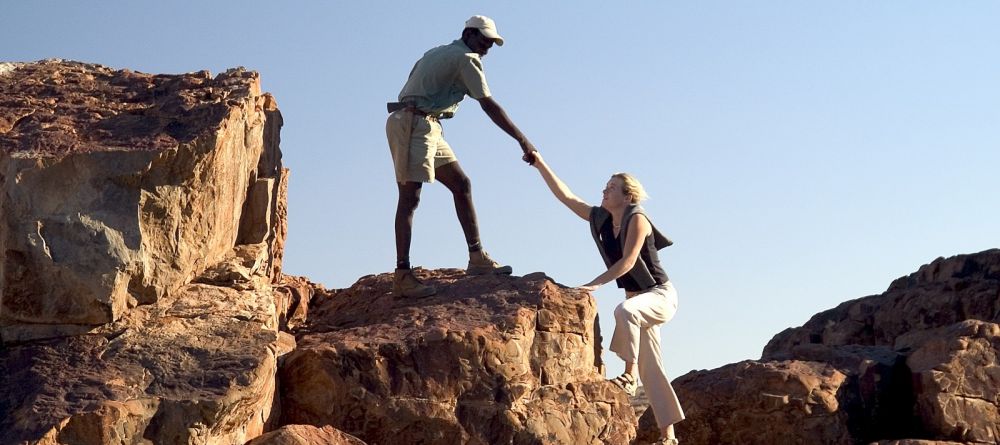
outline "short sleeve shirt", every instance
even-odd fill
[[[457,110],[458,104],[467,95],[475,99],[481,99],[491,96],[479,54],[472,51],[459,39],[450,44],[437,47],[428,51],[415,64],[405,85],[399,95],[399,102],[414,102],[417,107],[425,112],[439,114],[445,118],[453,116]]]

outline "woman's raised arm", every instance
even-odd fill
[[[589,220],[591,206],[578,197],[560,180],[546,163],[540,154],[537,151],[533,153],[536,161],[532,165],[537,168],[545,182],[556,198],[582,219]]]

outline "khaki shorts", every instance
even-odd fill
[[[386,125],[386,132],[390,150],[394,164],[397,182],[434,182],[434,170],[439,167],[458,160],[443,136],[443,132],[440,122],[434,117],[416,115],[411,110],[399,110],[389,115]]]

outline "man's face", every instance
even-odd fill
[[[477,53],[481,56],[485,56],[488,52],[490,48],[494,45],[494,40],[490,38],[484,36],[480,33],[474,33],[472,37],[468,42],[470,49]]]

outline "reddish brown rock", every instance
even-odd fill
[[[315,296],[319,295],[323,298],[328,298],[336,292],[328,290],[318,284],[309,281],[306,277],[283,275],[275,287],[275,297],[279,326],[283,330],[295,329],[304,324],[308,316],[309,305]]]
[[[1000,322],[1000,249],[992,249],[975,254],[959,255],[947,259],[939,258],[910,275],[895,280],[885,293],[844,302],[836,308],[816,314],[802,327],[788,329],[776,335],[763,350],[763,359],[769,359],[802,344],[849,345],[875,345],[893,347],[897,337],[909,332],[943,327],[969,319]]]
[[[557,285],[539,274],[526,277],[471,277],[458,270],[421,271],[441,293],[424,299],[395,298],[390,294],[391,274],[364,277],[353,286],[331,296],[314,299],[307,326],[298,332],[298,349],[287,356],[280,370],[283,423],[331,425],[371,443],[496,443],[625,444],[634,436],[635,418],[625,394],[603,379],[598,363],[594,301],[589,294]]]
[[[366,445],[359,439],[329,426],[317,427],[309,425],[287,425],[275,431],[263,435],[247,443],[246,445]]]
[[[966,445],[959,442],[913,439],[902,439],[900,440],[885,440],[876,442],[872,442],[872,445]]]
[[[688,417],[676,426],[680,439],[687,444],[788,443],[870,443],[893,444],[996,443],[1000,408],[1000,352],[996,320],[1000,315],[1000,250],[994,249],[978,253],[939,259],[892,283],[884,294],[849,301],[813,317],[802,327],[784,330],[768,343],[761,360],[729,365],[715,370],[692,372],[673,381]],[[640,421],[636,444],[651,443],[659,436],[650,412],[646,411]],[[797,408],[811,406],[801,401],[803,392],[826,395],[826,402],[809,407],[809,411],[820,415],[803,415]],[[813,385],[831,390],[809,391]],[[826,380],[829,375],[839,376],[832,381]]]
[[[847,376],[828,364],[796,361],[763,363],[746,361],[709,371],[692,372],[674,380],[674,385],[684,406],[687,419],[675,425],[678,437],[686,444],[758,444],[762,445],[783,444],[830,444],[853,443],[847,425],[847,415],[841,408],[838,393],[843,390]]]
[[[6,443],[64,444],[144,443],[143,439],[158,443],[215,444],[242,443],[262,433],[275,422],[275,377],[278,357],[294,348],[294,338],[277,330],[272,293],[266,283],[260,288],[245,291],[203,284],[190,284],[154,304],[141,306],[117,321],[82,335],[5,347],[0,352],[0,428]]]
[[[828,415],[823,427],[833,430],[846,432],[852,443],[862,443],[882,437],[920,433],[919,420],[912,412],[913,402],[911,375],[905,367],[905,357],[887,348],[863,346],[800,345],[789,355],[789,359],[778,361],[749,361],[712,370],[692,372],[673,381],[689,418],[676,426],[686,443],[741,443],[745,437],[770,437],[773,430],[807,431],[808,420],[791,416],[775,417],[770,406],[758,403],[754,399],[726,398],[729,391],[756,391],[760,394],[786,394],[785,379],[809,386],[818,366],[827,372],[834,369],[842,378],[835,391],[836,404],[827,406],[837,411]],[[652,443],[660,436],[652,413],[647,411],[640,419],[635,445]],[[727,438],[706,435],[703,431],[718,427],[721,422],[726,422],[730,432]],[[718,418],[719,412],[731,411],[738,420],[727,422]],[[788,443],[810,443],[801,436]],[[773,379],[775,371],[784,377]],[[757,372],[750,372],[737,366],[742,366]],[[689,398],[695,407],[689,410]],[[763,418],[769,418],[768,422],[758,422]],[[706,399],[706,392],[714,395]]]
[[[41,324],[51,326],[47,335],[62,335],[80,325],[93,325],[115,321],[137,304],[151,303],[182,287],[228,254],[244,232],[243,244],[267,244],[269,266],[280,265],[282,215],[278,211],[283,180],[278,139],[281,120],[272,97],[261,93],[258,74],[237,68],[213,77],[206,71],[177,75],[152,75],[76,62],[51,60],[41,62],[9,65],[0,75],[0,322],[7,342],[7,326],[22,325],[42,336]]]
[[[288,228],[287,216],[288,212],[287,204],[288,184],[290,172],[288,168],[283,168],[277,186],[277,195],[275,200],[274,215],[272,219],[272,235],[268,240],[270,247],[270,263],[271,271],[269,275],[275,281],[279,280],[282,275],[283,260],[284,254],[284,247],[287,236]]]
[[[273,98],[260,92],[258,74],[237,68],[214,77],[205,72],[177,75],[149,75],[88,64],[55,60],[26,64],[0,64],[0,328],[3,341],[0,356],[0,443],[53,444],[240,444],[277,425],[276,378],[278,357],[294,349],[294,337],[280,331],[272,283],[279,277],[285,227],[284,190],[288,174],[282,174],[278,142],[281,120]]]
[[[929,332],[924,343],[907,357],[907,364],[913,374],[916,410],[925,430],[936,438],[972,443],[1000,443],[1000,360],[1000,325],[973,320],[967,321]]]

